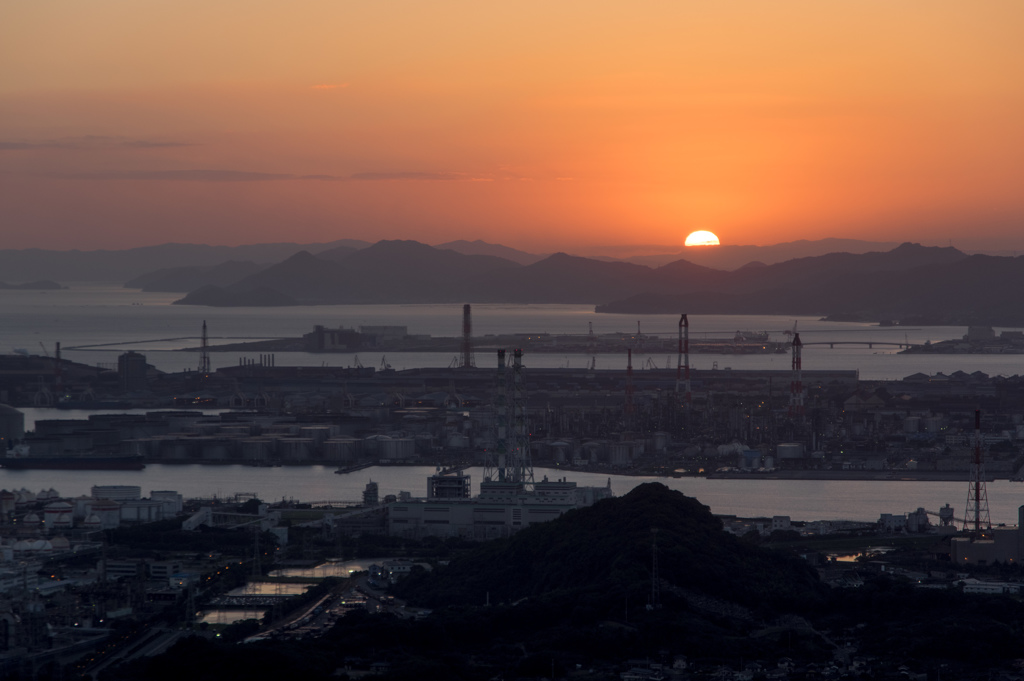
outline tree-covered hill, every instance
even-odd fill
[[[640,485],[624,497],[602,501],[594,506],[569,513],[553,521],[525,529],[508,540],[488,543],[433,574],[418,574],[402,585],[401,594],[414,602],[430,607],[519,601],[524,598],[577,598],[585,594],[600,596],[602,615],[621,611],[628,597],[641,607],[650,601],[654,546],[656,540],[662,600],[668,603],[681,594],[707,596],[743,607],[788,611],[806,611],[824,599],[825,591],[813,569],[804,562],[748,544],[727,533],[706,506],[657,482]]]

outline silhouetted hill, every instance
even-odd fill
[[[463,240],[458,240],[436,245],[435,248],[451,250],[467,255],[489,255],[499,257],[523,265],[529,265],[541,260],[547,256],[534,254],[498,244],[493,244],[478,240],[471,241]]]
[[[801,240],[765,246],[743,245],[724,245],[710,248],[698,247],[687,248],[681,251],[624,257],[610,256],[592,256],[602,260],[622,260],[655,268],[676,260],[682,259],[710,268],[732,271],[752,261],[760,261],[770,265],[798,258],[811,257],[840,252],[859,254],[874,251],[887,251],[897,246],[898,242],[874,242],[851,239],[827,238],[819,240]]]
[[[402,594],[428,607],[483,603],[488,596],[492,602],[514,602],[524,598],[586,601],[599,618],[621,609],[623,597],[633,589],[649,595],[651,583],[653,529],[657,529],[658,558],[662,592],[672,601],[708,597],[745,608],[803,612],[819,604],[827,591],[820,583],[816,573],[807,563],[745,543],[726,532],[705,505],[659,483],[647,483],[634,488],[629,494],[566,514],[555,520],[527,528],[507,540],[485,544],[445,568],[405,583]]]
[[[903,285],[922,291],[935,290],[939,282],[921,287],[920,283],[938,273],[938,279],[957,279],[955,273],[971,258],[988,256],[968,256],[953,248],[926,247],[907,243],[885,253],[874,252],[861,254],[835,253],[758,267],[744,267],[723,277],[712,273],[696,279],[677,277],[672,280],[674,293],[664,288],[630,296],[598,308],[602,312],[631,313],[666,313],[684,310],[694,313],[753,314],[875,314],[882,309],[895,310],[900,306],[901,295],[897,289]],[[961,308],[955,314],[963,314],[968,310]],[[969,284],[962,280],[961,285],[970,288]],[[908,306],[902,314],[914,310]],[[894,318],[890,312],[883,318]]]
[[[173,243],[121,250],[67,251],[35,249],[15,250],[0,250],[0,269],[6,278],[26,280],[44,278],[62,281],[91,281],[120,283],[156,270],[174,267],[214,266],[227,261],[248,261],[268,264],[280,261],[301,250],[307,250],[314,253],[342,246],[362,248],[370,244],[359,240],[344,239],[324,244],[303,244],[283,243],[224,246]]]
[[[244,292],[253,290],[276,291],[286,299],[303,304],[343,304],[463,302],[473,289],[466,281],[485,275],[496,275],[507,270],[521,268],[517,264],[492,256],[463,255],[454,251],[438,249],[413,241],[382,241],[369,247],[350,253],[337,263],[305,252],[298,253],[284,261],[225,287],[223,296],[217,298],[227,300]],[[199,301],[206,299],[190,295],[178,302],[185,304],[207,304]]]
[[[679,260],[655,269],[630,263],[603,261],[558,253],[527,266],[490,255],[468,255],[411,241],[382,241],[363,249],[337,248],[319,256],[304,251],[226,285],[241,264],[224,264],[203,274],[209,283],[222,283],[220,290],[204,289],[201,295],[187,295],[180,303],[230,305],[253,299],[258,305],[295,304],[451,303],[455,302],[596,304],[599,312],[630,313],[809,314],[856,320],[904,319],[922,323],[1024,325],[1024,310],[1019,310],[1014,293],[1024,280],[1024,258],[969,256],[953,248],[929,247],[907,243],[886,252],[833,253],[767,265],[752,263],[730,273]],[[173,271],[151,279],[176,276],[187,282],[187,271]],[[259,296],[243,295],[258,290]]]
[[[704,505],[658,483],[647,483],[627,494],[525,529],[512,537],[471,547],[458,538],[402,541],[401,552],[451,551],[457,555],[431,572],[415,568],[392,591],[435,608],[422,619],[403,607],[374,614],[357,607],[324,632],[286,640],[266,631],[264,640],[232,644],[259,627],[252,622],[228,626],[217,638],[183,638],[164,654],[134,656],[101,672],[105,681],[336,678],[339,670],[363,677],[372,663],[384,662],[376,678],[396,681],[566,678],[617,679],[646,660],[665,666],[648,670],[674,678],[898,679],[934,677],[963,679],[1018,678],[1024,609],[1016,596],[969,594],[954,588],[923,588],[919,576],[862,564],[843,570],[863,584],[859,588],[831,589],[822,585],[815,570],[804,560],[763,549],[726,533]],[[300,608],[276,623],[292,622],[325,592],[349,580],[326,579]],[[651,607],[655,527],[661,607]],[[948,572],[951,567],[920,555],[913,558],[914,570]],[[1020,573],[1016,566],[1002,566],[1003,578]],[[671,669],[675,660],[687,663],[686,670]],[[638,671],[629,678],[661,678]]]
[[[38,280],[19,284],[11,284],[0,281],[0,290],[58,290],[63,288],[60,283],[48,280]]]
[[[1017,326],[1024,324],[1024,310],[1021,306],[1019,292],[1024,284],[1024,257],[1004,257],[973,255],[950,264],[928,265],[902,272],[894,272],[865,283],[833,307],[830,315],[838,319],[867,320],[892,319],[938,324]]]
[[[403,302],[407,303],[426,302],[464,302],[473,289],[466,283],[484,275],[499,276],[506,272],[521,269],[516,263],[491,255],[466,255],[450,250],[436,248],[414,241],[380,241],[345,260],[344,269],[348,290],[344,295],[347,302]]]
[[[557,253],[521,269],[512,278],[503,273],[489,271],[474,281],[474,301],[482,302],[537,303],[589,303],[593,301],[609,300],[624,291],[628,292],[649,290],[653,284],[653,271],[646,267],[622,262],[605,262],[561,253]]]
[[[341,262],[357,251],[364,247],[357,248],[349,246],[340,246],[333,248],[316,253],[317,257],[335,262]]]
[[[319,258],[306,251],[300,251],[283,261],[225,287],[226,292],[236,295],[247,291],[260,290],[276,291],[290,299],[306,304],[327,304],[335,302],[335,291],[344,284],[340,277],[340,264]],[[190,302],[186,296],[185,302]]]

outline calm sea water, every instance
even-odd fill
[[[876,521],[881,513],[904,513],[922,507],[934,511],[948,502],[962,518],[966,506],[968,486],[967,482],[726,480],[711,480],[703,478],[660,478],[606,475],[538,468],[535,477],[564,478],[582,485],[603,486],[610,480],[614,494],[622,496],[640,484],[656,481],[699,500],[717,514],[734,514],[744,517],[788,515],[797,520],[840,519]],[[151,464],[141,471],[13,471],[0,469],[0,488],[38,490],[54,488],[63,496],[88,495],[92,485],[139,485],[146,496],[153,490],[174,490],[188,497],[228,497],[240,492],[256,493],[261,499],[272,501],[291,499],[306,501],[359,501],[367,481],[377,481],[381,496],[407,490],[415,496],[426,496],[427,477],[435,471],[430,466],[374,467],[345,475],[337,475],[331,466],[260,468],[244,466],[159,465]],[[1016,524],[1018,507],[1024,503],[1024,484],[1003,480],[987,483],[992,523]],[[483,471],[479,467],[468,470],[476,494]]]
[[[461,335],[462,305],[307,306],[278,308],[210,308],[171,305],[180,294],[147,293],[110,286],[72,284],[71,289],[58,291],[0,291],[0,354],[18,349],[41,355],[41,343],[52,354],[55,341],[62,343],[64,358],[92,365],[115,366],[118,353],[131,349],[144,353],[151,364],[168,372],[197,367],[198,354],[178,350],[197,346],[203,320],[207,321],[212,344],[279,337],[297,337],[319,324],[329,327],[371,325],[405,325],[412,333],[439,336]],[[962,337],[965,327],[884,328],[866,324],[827,322],[805,317],[714,315],[690,315],[691,339],[731,337],[736,330],[768,330],[777,341],[796,324],[805,345],[802,362],[805,369],[858,369],[863,379],[898,379],[917,372],[983,371],[991,375],[1022,374],[1024,355],[896,355],[898,348],[812,345],[828,341],[921,342]],[[474,335],[520,332],[584,334],[592,323],[595,333],[634,332],[639,319],[641,332],[677,335],[678,315],[607,315],[594,313],[591,305],[493,305],[473,305]],[[791,359],[786,355],[736,356],[692,354],[691,365],[696,369],[788,369]],[[277,366],[354,366],[356,354],[276,353]],[[396,369],[449,366],[453,353],[389,353],[386,360]],[[585,354],[532,353],[523,360],[526,367],[585,367],[591,358]],[[675,356],[641,354],[634,357],[634,366],[675,367]],[[625,354],[597,356],[598,369],[625,369]],[[242,352],[211,353],[213,368],[237,365]],[[361,353],[357,360],[365,366],[381,366],[381,354]],[[486,365],[490,358],[478,355],[478,365]]]

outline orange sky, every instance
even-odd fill
[[[679,244],[696,228],[714,231],[724,244],[763,244],[830,237],[956,245],[966,250],[1024,248],[1024,50],[1019,46],[1024,4],[1016,0],[969,3],[944,1],[608,2],[578,1],[498,3],[396,0],[379,2],[232,0],[55,0],[2,4],[0,14],[0,248],[119,248],[172,241],[222,243],[412,238],[430,243],[477,238],[535,251],[572,250],[615,244]]]

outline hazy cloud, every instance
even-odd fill
[[[0,151],[9,151],[30,150],[43,149],[66,148],[72,148],[71,144],[61,144],[54,142],[6,142],[0,141]]]
[[[0,141],[0,151],[38,150],[43,149],[64,149],[83,150],[129,148],[143,149],[152,148],[179,147],[196,146],[192,143],[163,140],[132,139],[123,137],[92,135],[63,138],[52,140],[22,141]]]
[[[301,175],[281,173],[271,173],[216,169],[189,169],[187,170],[154,170],[62,173],[50,173],[49,176],[57,179],[80,180],[174,181],[209,182],[311,181],[343,182],[348,181],[419,181],[492,182],[496,178],[455,172],[374,172],[358,173],[348,176],[339,176],[324,174]]]
[[[439,173],[417,172],[367,172],[352,174],[351,179],[355,180],[378,181],[415,180],[438,181],[456,181],[472,179],[464,174],[458,173]]]
[[[285,180],[296,179],[293,175],[241,171],[231,170],[174,170],[172,171],[122,171],[91,173],[54,174],[50,176],[61,179],[98,180],[190,181],[197,182],[236,182]]]
[[[193,143],[179,142],[171,142],[144,140],[133,140],[121,144],[120,146],[136,148],[153,148],[176,147],[184,147],[197,146]]]

